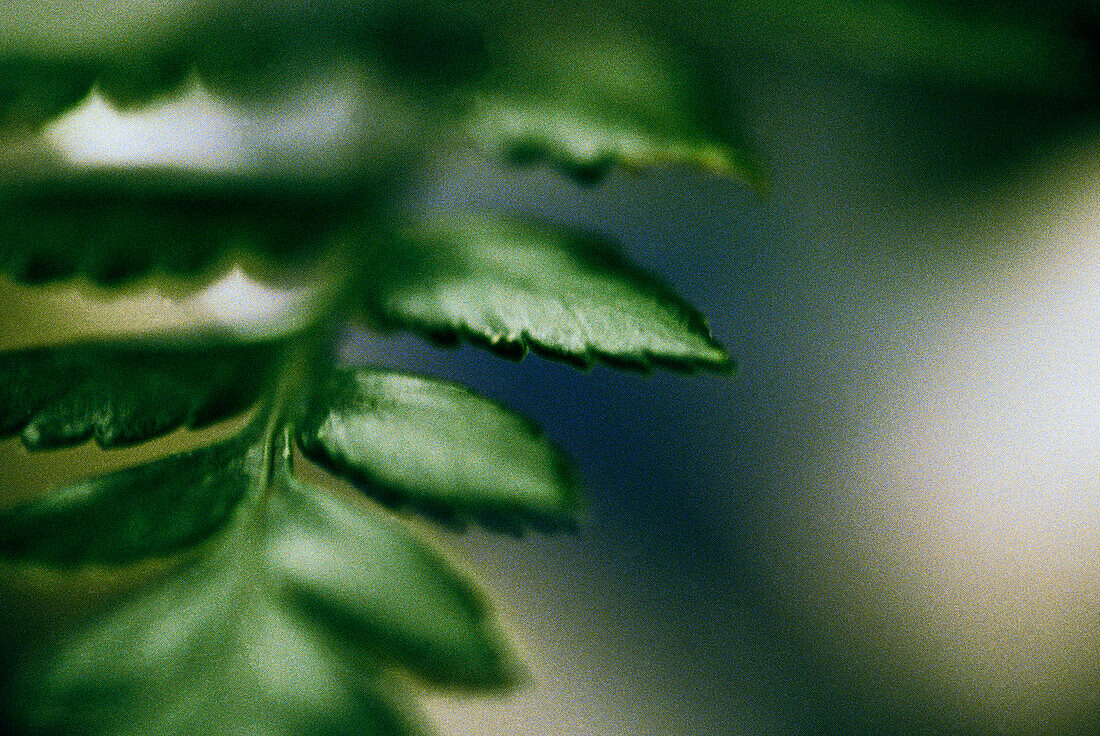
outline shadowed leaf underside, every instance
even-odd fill
[[[378,185],[363,181],[308,182],[273,178],[157,170],[112,170],[106,169],[0,183],[0,267],[17,280],[34,283],[84,276],[95,283],[110,285],[157,272],[186,277],[199,276],[231,251],[253,254],[268,262],[293,264],[308,263],[330,247],[341,226],[354,216],[362,216],[377,201]]]
[[[242,412],[254,404],[266,388],[273,360],[279,353],[278,343],[222,343],[194,337],[190,343],[179,336],[173,339],[81,343],[0,353],[0,436],[18,434],[27,448],[39,450],[72,445],[94,438],[103,448],[132,445],[158,437],[183,426],[196,429]]]

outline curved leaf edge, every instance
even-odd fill
[[[294,433],[295,441],[303,456],[318,468],[348,482],[366,496],[390,511],[399,513],[411,511],[455,532],[464,532],[471,526],[477,524],[491,531],[522,537],[528,530],[543,534],[577,534],[585,518],[581,500],[580,487],[572,459],[557,447],[553,447],[555,462],[554,470],[556,486],[564,491],[561,513],[538,514],[516,503],[444,503],[425,498],[412,498],[397,489],[386,487],[375,478],[347,464],[333,462],[320,443],[296,423]],[[541,426],[528,417],[513,411],[499,402],[486,398],[463,384],[379,367],[365,370],[379,370],[392,377],[441,384],[476,398],[520,421],[533,439],[545,439],[545,433]],[[345,366],[333,370],[334,379],[352,375],[363,368]]]
[[[293,478],[281,500],[284,507],[306,503],[315,507],[312,513],[324,513],[334,505],[346,506],[356,514],[378,515],[374,523],[394,528],[412,548],[434,562],[449,583],[449,590],[477,621],[474,633],[494,656],[489,671],[479,670],[474,677],[455,668],[444,668],[431,671],[412,669],[406,659],[420,657],[414,651],[402,652],[371,644],[362,633],[353,633],[359,627],[338,605],[298,585],[283,585],[275,595],[312,627],[323,627],[341,635],[329,645],[342,657],[369,654],[386,663],[394,675],[406,680],[411,687],[444,688],[450,693],[505,695],[512,693],[532,682],[530,669],[511,647],[508,638],[499,626],[494,603],[465,565],[451,557],[437,544],[421,535],[415,528],[370,497],[354,496],[343,499],[312,484]],[[268,513],[279,514],[280,500],[276,498]]]
[[[334,469],[329,463],[328,457],[319,449],[317,444],[298,434],[298,446],[302,453],[312,464],[346,480],[367,497],[392,512],[400,514],[410,512],[423,517],[455,533],[462,533],[477,525],[490,531],[520,538],[530,531],[545,535],[564,534],[577,535],[585,519],[583,512],[573,509],[568,516],[554,517],[532,513],[519,504],[462,504],[434,502],[429,499],[414,499],[398,491],[384,487],[368,476],[358,473],[351,469]],[[570,465],[568,460],[562,460],[563,470]]]
[[[541,165],[566,176],[581,186],[598,186],[618,171],[634,176],[645,176],[656,172],[681,168],[691,172],[740,182],[760,197],[767,197],[772,191],[773,183],[757,159],[735,146],[712,142],[694,142],[683,140],[667,140],[655,143],[645,152],[627,152],[614,145],[606,145],[591,154],[582,157],[568,151],[565,146],[544,135],[524,135],[505,141],[495,142],[475,124],[468,123],[460,126],[465,141],[472,144],[486,156],[516,167],[528,168]]]
[[[368,329],[391,332],[404,331],[421,336],[439,347],[454,348],[464,341],[509,360],[520,361],[530,352],[586,372],[599,363],[614,368],[648,374],[659,368],[687,374],[703,371],[730,374],[737,372],[737,362],[713,335],[706,317],[677,293],[665,280],[632,262],[619,242],[599,232],[551,222],[540,216],[490,210],[483,212],[459,212],[439,221],[430,217],[419,224],[390,233],[371,231],[365,237],[380,244],[382,250],[373,256],[386,260],[385,251],[407,242],[414,250],[423,250],[425,245],[438,238],[446,249],[449,238],[474,235],[483,230],[504,238],[512,237],[513,233],[555,241],[560,238],[574,241],[571,248],[584,241],[584,258],[591,259],[610,272],[649,292],[648,296],[677,315],[684,331],[702,342],[711,354],[680,355],[647,349],[613,352],[591,345],[582,351],[562,350],[524,329],[514,335],[486,334],[465,321],[437,321],[406,314],[395,314],[384,306],[366,300],[351,316],[360,318]],[[373,290],[369,273],[364,271],[363,283],[368,292]]]
[[[93,289],[110,289],[110,295],[149,287],[174,293],[194,292],[236,266],[264,282],[285,280],[293,270],[321,268],[343,249],[350,225],[369,213],[372,219],[388,217],[382,194],[393,181],[389,173],[348,171],[323,180],[301,175],[271,173],[193,172],[168,166],[110,167],[47,171],[26,180],[0,175],[0,203],[7,214],[0,221],[0,268],[16,283],[32,285],[86,280]],[[147,250],[136,245],[149,237],[166,241]],[[117,214],[117,224],[96,214],[101,210]],[[47,215],[56,209],[63,216],[56,227]],[[80,230],[81,217],[92,217],[91,225]],[[43,237],[41,220],[51,225]]]
[[[146,333],[127,337],[105,336],[99,339],[92,337],[72,342],[23,348],[0,352],[0,357],[33,355],[68,350],[80,351],[98,348],[114,351],[130,349],[164,351],[178,350],[181,354],[234,347],[264,348],[268,349],[266,373],[253,387],[252,396],[245,396],[247,401],[225,403],[216,392],[192,403],[185,414],[175,417],[172,421],[160,423],[155,432],[131,437],[117,436],[99,422],[97,415],[83,418],[86,425],[83,432],[67,434],[61,438],[43,434],[35,427],[44,410],[31,413],[22,421],[0,428],[0,440],[17,437],[26,450],[34,453],[79,447],[92,440],[102,450],[126,450],[165,437],[182,429],[199,433],[223,422],[230,422],[255,410],[264,395],[265,387],[272,384],[280,352],[285,348],[290,336],[271,339],[247,340],[219,330],[184,330]]]
[[[560,350],[539,340],[525,331],[515,340],[499,339],[495,340],[465,325],[458,326],[404,317],[400,319],[385,319],[381,322],[372,322],[372,326],[391,332],[403,331],[418,335],[441,348],[455,348],[463,342],[489,351],[498,357],[517,362],[522,361],[530,353],[587,372],[601,364],[616,369],[629,371],[650,376],[657,368],[687,375],[704,372],[732,375],[739,370],[738,362],[729,355],[725,348],[707,332],[704,337],[710,348],[722,354],[721,359],[682,358],[645,350],[636,356],[602,351],[596,348],[589,348],[582,353],[573,353]]]
[[[166,544],[152,544],[140,554],[124,554],[116,550],[113,554],[87,559],[69,559],[56,554],[29,557],[11,552],[12,541],[0,534],[0,565],[12,570],[39,575],[63,574],[70,582],[75,574],[90,579],[97,577],[116,578],[124,571],[142,567],[166,566],[169,573],[180,565],[199,558],[203,551],[216,545],[234,526],[236,517],[249,509],[248,496],[255,490],[249,486],[237,497],[229,499],[231,503],[224,516],[204,528]],[[255,425],[250,425],[229,438],[203,446],[159,457],[149,461],[110,472],[87,477],[13,506],[0,510],[0,529],[58,509],[63,510],[70,501],[79,500],[83,485],[101,480],[139,477],[151,468],[179,463],[187,464],[204,455],[217,454],[229,459],[238,454],[242,464],[256,464],[260,433]]]

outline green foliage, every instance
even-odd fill
[[[29,733],[114,734],[332,734],[355,733],[410,736],[427,733],[409,703],[409,688],[390,673],[398,668],[434,684],[497,689],[515,684],[520,673],[491,623],[479,595],[434,552],[382,512],[340,501],[297,481],[291,474],[287,441],[254,436],[240,440],[124,472],[100,482],[95,500],[80,499],[83,488],[70,489],[55,500],[55,521],[72,521],[77,503],[91,516],[121,508],[121,517],[91,551],[77,545],[18,550],[24,559],[119,563],[123,555],[164,553],[184,534],[207,530],[197,517],[160,519],[196,502],[215,511],[225,529],[167,576],[70,634],[48,654],[28,663],[7,695],[13,714]],[[127,509],[120,501],[138,501],[139,484],[152,486],[155,496]],[[34,532],[65,531],[40,524]],[[76,500],[68,509],[60,509],[65,498]]]
[[[63,61],[46,62],[16,58],[0,60],[0,127],[35,129],[72,107],[89,93],[96,75],[87,65],[70,63]]]
[[[375,210],[386,184],[366,175],[314,183],[279,177],[149,170],[106,170],[57,173],[9,181],[0,186],[0,266],[17,280],[34,283],[84,276],[98,284],[113,285],[153,273],[189,277],[202,276],[227,257],[254,257],[271,263],[289,265],[309,263],[333,244],[342,226]]]
[[[689,164],[718,174],[737,176],[759,184],[759,175],[745,154],[743,145],[713,120],[713,112],[700,103],[699,81],[688,72],[691,65],[668,48],[662,49],[643,42],[624,31],[602,29],[600,34],[579,36],[567,30],[538,26],[515,40],[514,62],[495,69],[473,89],[467,126],[473,138],[488,150],[499,151],[516,164],[547,160],[583,181],[598,180],[616,163],[638,171],[670,163]]]
[[[0,549],[7,557],[29,563],[66,567],[97,564],[120,565],[171,554],[202,541],[226,524],[227,518],[246,493],[260,463],[259,452],[244,437],[103,476],[94,477],[7,511],[0,519]]]
[[[157,561],[161,573],[26,658],[11,678],[2,703],[14,732],[26,734],[421,734],[427,728],[415,711],[408,677],[428,686],[493,691],[516,686],[524,672],[492,622],[490,609],[468,581],[380,505],[412,510],[455,527],[474,521],[505,532],[566,530],[576,524],[577,492],[570,465],[533,424],[457,385],[371,367],[335,367],[330,336],[349,318],[447,340],[463,337],[513,358],[533,351],[583,367],[596,360],[648,370],[655,365],[728,370],[732,364],[701,316],[657,279],[634,267],[607,238],[489,212],[430,219],[401,207],[402,169],[429,141],[417,140],[396,159],[364,155],[336,174],[313,177],[273,171],[233,175],[152,170],[49,171],[0,183],[0,268],[14,280],[33,284],[79,279],[109,287],[163,277],[200,283],[241,261],[256,269],[320,268],[327,296],[270,340],[181,332],[33,347],[0,354],[0,431],[39,451],[94,439],[105,448],[138,444],[183,427],[197,429],[255,408],[244,430],[220,442],[75,483],[0,512],[0,557],[13,573],[116,574]],[[39,128],[80,101],[93,86],[110,105],[130,110],[171,96],[195,79],[221,97],[256,107],[343,56],[372,70],[385,90],[408,101],[449,140],[465,135],[506,160],[542,161],[588,181],[617,164],[633,169],[680,162],[753,180],[746,151],[703,104],[684,57],[623,27],[590,38],[547,33],[546,23],[521,27],[462,4],[443,13],[414,2],[255,8],[229,5],[190,10],[174,23],[135,10],[132,28],[96,45],[73,30],[69,45],[9,33],[0,118],[10,131]],[[295,442],[304,456],[363,491],[364,499],[347,499],[301,483],[291,463]]]
[[[104,448],[136,444],[165,434],[182,426],[198,429],[249,408],[267,385],[266,377],[278,354],[275,344],[245,344],[217,341],[195,335],[176,335],[140,340],[87,343],[0,353],[0,435],[17,433],[28,448],[38,450],[75,444],[93,438]]]
[[[241,261],[275,268],[322,267],[329,296],[271,342],[189,333],[40,346],[0,354],[0,431],[39,451],[94,439],[105,448],[141,443],[185,426],[194,430],[257,407],[244,430],[219,443],[85,480],[0,512],[0,558],[15,573],[98,571],[110,577],[155,559],[165,566],[158,576],[25,659],[1,699],[16,734],[57,734],[421,734],[408,678],[430,686],[490,690],[518,685],[522,670],[502,641],[488,607],[469,582],[377,502],[459,526],[471,520],[505,531],[570,529],[579,507],[568,464],[531,423],[459,386],[372,367],[336,367],[330,338],[348,320],[414,331],[437,340],[464,338],[513,358],[531,351],[584,368],[598,361],[646,370],[659,366],[729,370],[733,364],[697,312],[602,237],[528,219],[478,212],[432,218],[405,207],[401,183],[423,152],[464,139],[511,163],[543,163],[588,183],[617,166],[634,172],[673,163],[764,185],[738,129],[713,102],[730,92],[706,75],[702,44],[676,44],[673,30],[653,29],[671,12],[653,4],[631,19],[592,2],[521,6],[475,0],[440,7],[408,0],[305,3],[91,2],[58,13],[54,0],[5,5],[0,22],[0,126],[10,135],[39,130],[95,91],[119,110],[155,104],[195,82],[224,99],[259,107],[336,63],[348,63],[428,126],[415,140],[387,137],[400,156],[378,156],[372,136],[338,175],[107,170],[5,176],[0,187],[0,271],[28,283],[83,279],[105,287],[161,275],[199,282]],[[1029,25],[1030,6],[985,16],[950,3],[824,3],[822,12],[803,13],[802,3],[687,3],[675,11],[688,34],[748,28],[830,32],[837,47],[859,38],[888,57],[951,66],[961,53],[973,78],[996,77],[1020,38],[1052,90],[1078,85],[1085,49],[1059,21]],[[367,498],[348,499],[304,484],[293,473],[293,443],[304,456],[356,486]],[[949,41],[972,26],[996,42],[961,51]],[[370,123],[390,133],[406,122],[381,115]],[[896,29],[905,30],[903,49],[887,42]]]
[[[341,371],[319,386],[311,407],[299,424],[299,441],[305,454],[321,465],[353,481],[368,494],[390,505],[409,505],[440,519],[462,522],[469,515],[489,525],[512,528],[521,521],[546,530],[568,526],[576,495],[566,462],[529,422],[457,385],[383,371],[382,370]]]
[[[443,340],[461,335],[506,355],[522,356],[528,349],[586,367],[596,358],[645,369],[655,362],[678,367],[703,366],[723,370],[731,365],[723,349],[712,340],[703,318],[661,284],[629,263],[614,244],[599,236],[533,222],[514,221],[496,217],[471,217],[424,224],[399,236],[386,236],[375,241],[365,269],[370,284],[364,286],[366,310],[384,324],[408,327]]]

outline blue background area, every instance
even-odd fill
[[[411,337],[377,340],[351,334],[351,354],[458,380],[538,420],[578,464],[592,519],[577,539],[499,542],[479,534],[454,542],[517,608],[549,608],[545,615],[587,620],[591,647],[605,652],[618,681],[605,683],[609,699],[629,679],[631,729],[647,734],[804,733],[984,733],[994,728],[954,710],[946,696],[894,680],[887,654],[856,655],[828,641],[828,632],[777,581],[796,573],[782,569],[802,545],[844,523],[846,500],[830,481],[830,447],[851,430],[852,390],[901,332],[919,330],[938,285],[920,282],[921,264],[1004,258],[994,242],[988,252],[929,250],[955,227],[969,202],[988,195],[1089,120],[1089,104],[998,94],[875,77],[816,58],[775,55],[743,48],[728,50],[727,65],[775,187],[763,200],[738,184],[680,170],[640,177],[618,173],[596,188],[582,188],[544,169],[504,170],[462,154],[444,163],[424,191],[421,206],[536,214],[617,237],[638,262],[663,278],[708,316],[714,333],[741,365],[736,375],[624,374],[600,366],[586,374],[535,356],[513,365],[468,346],[442,352]],[[834,508],[830,518],[781,523],[795,508]],[[794,527],[807,537],[784,536]]]

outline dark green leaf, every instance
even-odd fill
[[[578,33],[574,27],[547,29],[536,25],[532,35],[516,39],[507,61],[470,94],[471,105],[466,126],[473,139],[489,151],[499,152],[516,163],[546,160],[583,180],[599,179],[614,163],[636,170],[667,164],[686,164],[760,184],[760,179],[737,135],[704,104],[703,81],[692,74],[691,65],[668,48],[661,47],[638,35],[605,28]]]
[[[157,99],[180,91],[191,69],[190,61],[185,51],[159,51],[142,55],[134,55],[105,63],[97,80],[97,89],[104,98],[118,109],[138,108],[149,104]]]
[[[426,680],[439,685],[496,689],[515,684],[520,673],[479,596],[439,555],[417,539],[401,524],[370,508],[356,508],[306,487],[292,486],[273,506],[275,520],[269,538],[269,564],[278,589],[303,615],[331,633],[340,651],[356,660],[377,658],[405,667]]]
[[[365,59],[409,84],[423,83],[429,87],[448,86],[475,78],[485,71],[493,55],[486,25],[500,20],[484,10],[481,2],[452,2],[444,4],[409,3],[404,0],[384,0],[379,2],[353,4],[341,9],[347,15],[345,29],[352,46]]]
[[[0,129],[35,130],[74,106],[89,93],[95,78],[94,69],[88,65],[68,62],[9,57],[0,59]]]
[[[551,356],[586,365],[594,358],[645,368],[654,363],[683,367],[729,368],[731,360],[710,335],[704,319],[666,287],[628,263],[616,247],[596,236],[562,228],[485,218],[443,223],[414,232],[397,240],[380,242],[369,260],[370,279],[365,285],[367,308],[385,324],[408,327],[434,336],[462,335],[509,355],[522,355],[529,347]]]
[[[40,651],[17,671],[4,696],[19,734],[67,734],[75,736],[196,736],[346,736],[421,736],[426,733],[415,717],[407,714],[409,697],[377,665],[359,662],[355,671],[334,658],[324,638],[282,609],[251,577],[255,571],[238,564],[213,562],[186,569],[70,634],[54,651]]]
[[[476,593],[434,553],[381,512],[327,498],[289,477],[285,452],[276,451],[276,466],[250,461],[244,467],[250,490],[227,533],[200,558],[184,563],[161,581],[127,598],[48,648],[35,651],[13,673],[3,700],[20,734],[211,736],[291,736],[310,735],[420,736],[429,732],[412,706],[409,692],[387,671],[398,665],[435,682],[493,687],[512,683],[514,671]]]
[[[393,0],[365,3],[271,6],[257,12],[253,5],[221,8],[196,23],[195,63],[205,85],[224,97],[247,101],[290,89],[341,56],[355,56],[374,69],[386,72],[402,87],[402,93],[418,93],[472,78],[485,68],[489,54],[480,18],[452,3],[441,6]]]
[[[202,541],[225,525],[226,521],[254,481],[261,453],[238,439],[80,482],[0,514],[0,555],[21,563],[65,567],[93,564],[120,565],[169,555]]]
[[[177,87],[191,69],[195,69],[207,90],[238,102],[271,101],[270,95],[290,92],[316,72],[352,58],[389,75],[402,89],[402,94],[444,88],[470,80],[484,71],[491,56],[486,29],[501,19],[481,2],[436,4],[411,3],[404,0],[379,0],[368,3],[291,3],[258,1],[249,3],[190,3],[162,10],[116,7],[118,3],[82,2],[81,7],[50,10],[37,6],[28,14],[25,8],[7,8],[0,15],[0,49],[12,55],[8,85],[39,93],[40,106],[51,100],[41,79],[30,81],[38,68],[63,60],[82,59],[81,66],[99,73],[99,88],[107,99],[121,107],[140,106]],[[39,123],[63,110],[46,104]],[[87,93],[93,77],[84,74],[83,93]],[[104,18],[113,20],[93,34],[87,29],[104,24]]]
[[[319,60],[319,55],[325,53],[324,45],[338,29],[321,27],[317,22],[322,16],[307,5],[288,5],[280,9],[273,6],[257,12],[248,6],[227,6],[219,8],[195,25],[195,63],[205,87],[220,95],[239,102],[249,103],[280,92],[286,92],[306,79]]]
[[[314,257],[332,245],[334,235],[349,216],[361,214],[376,202],[381,186],[376,182],[350,180],[315,182],[148,170],[107,170],[33,180],[0,182],[0,267],[20,280],[37,282],[83,276],[99,283],[115,283],[157,270],[178,275],[198,275],[234,248],[254,253],[267,260],[291,263]]]
[[[318,391],[299,428],[299,443],[308,457],[359,485],[365,492],[389,504],[408,505],[445,520],[453,518],[461,523],[468,514],[492,526],[514,529],[521,521],[545,530],[570,526],[576,502],[574,484],[566,461],[530,422],[458,385],[378,370],[339,371]]]
[[[44,449],[74,444],[93,438],[104,448],[131,445],[165,434],[183,426],[199,428],[250,408],[265,387],[279,345],[272,343],[235,344],[204,341],[195,336],[191,341],[147,338],[143,340],[77,344],[0,353],[0,436],[18,433],[30,449]]]

